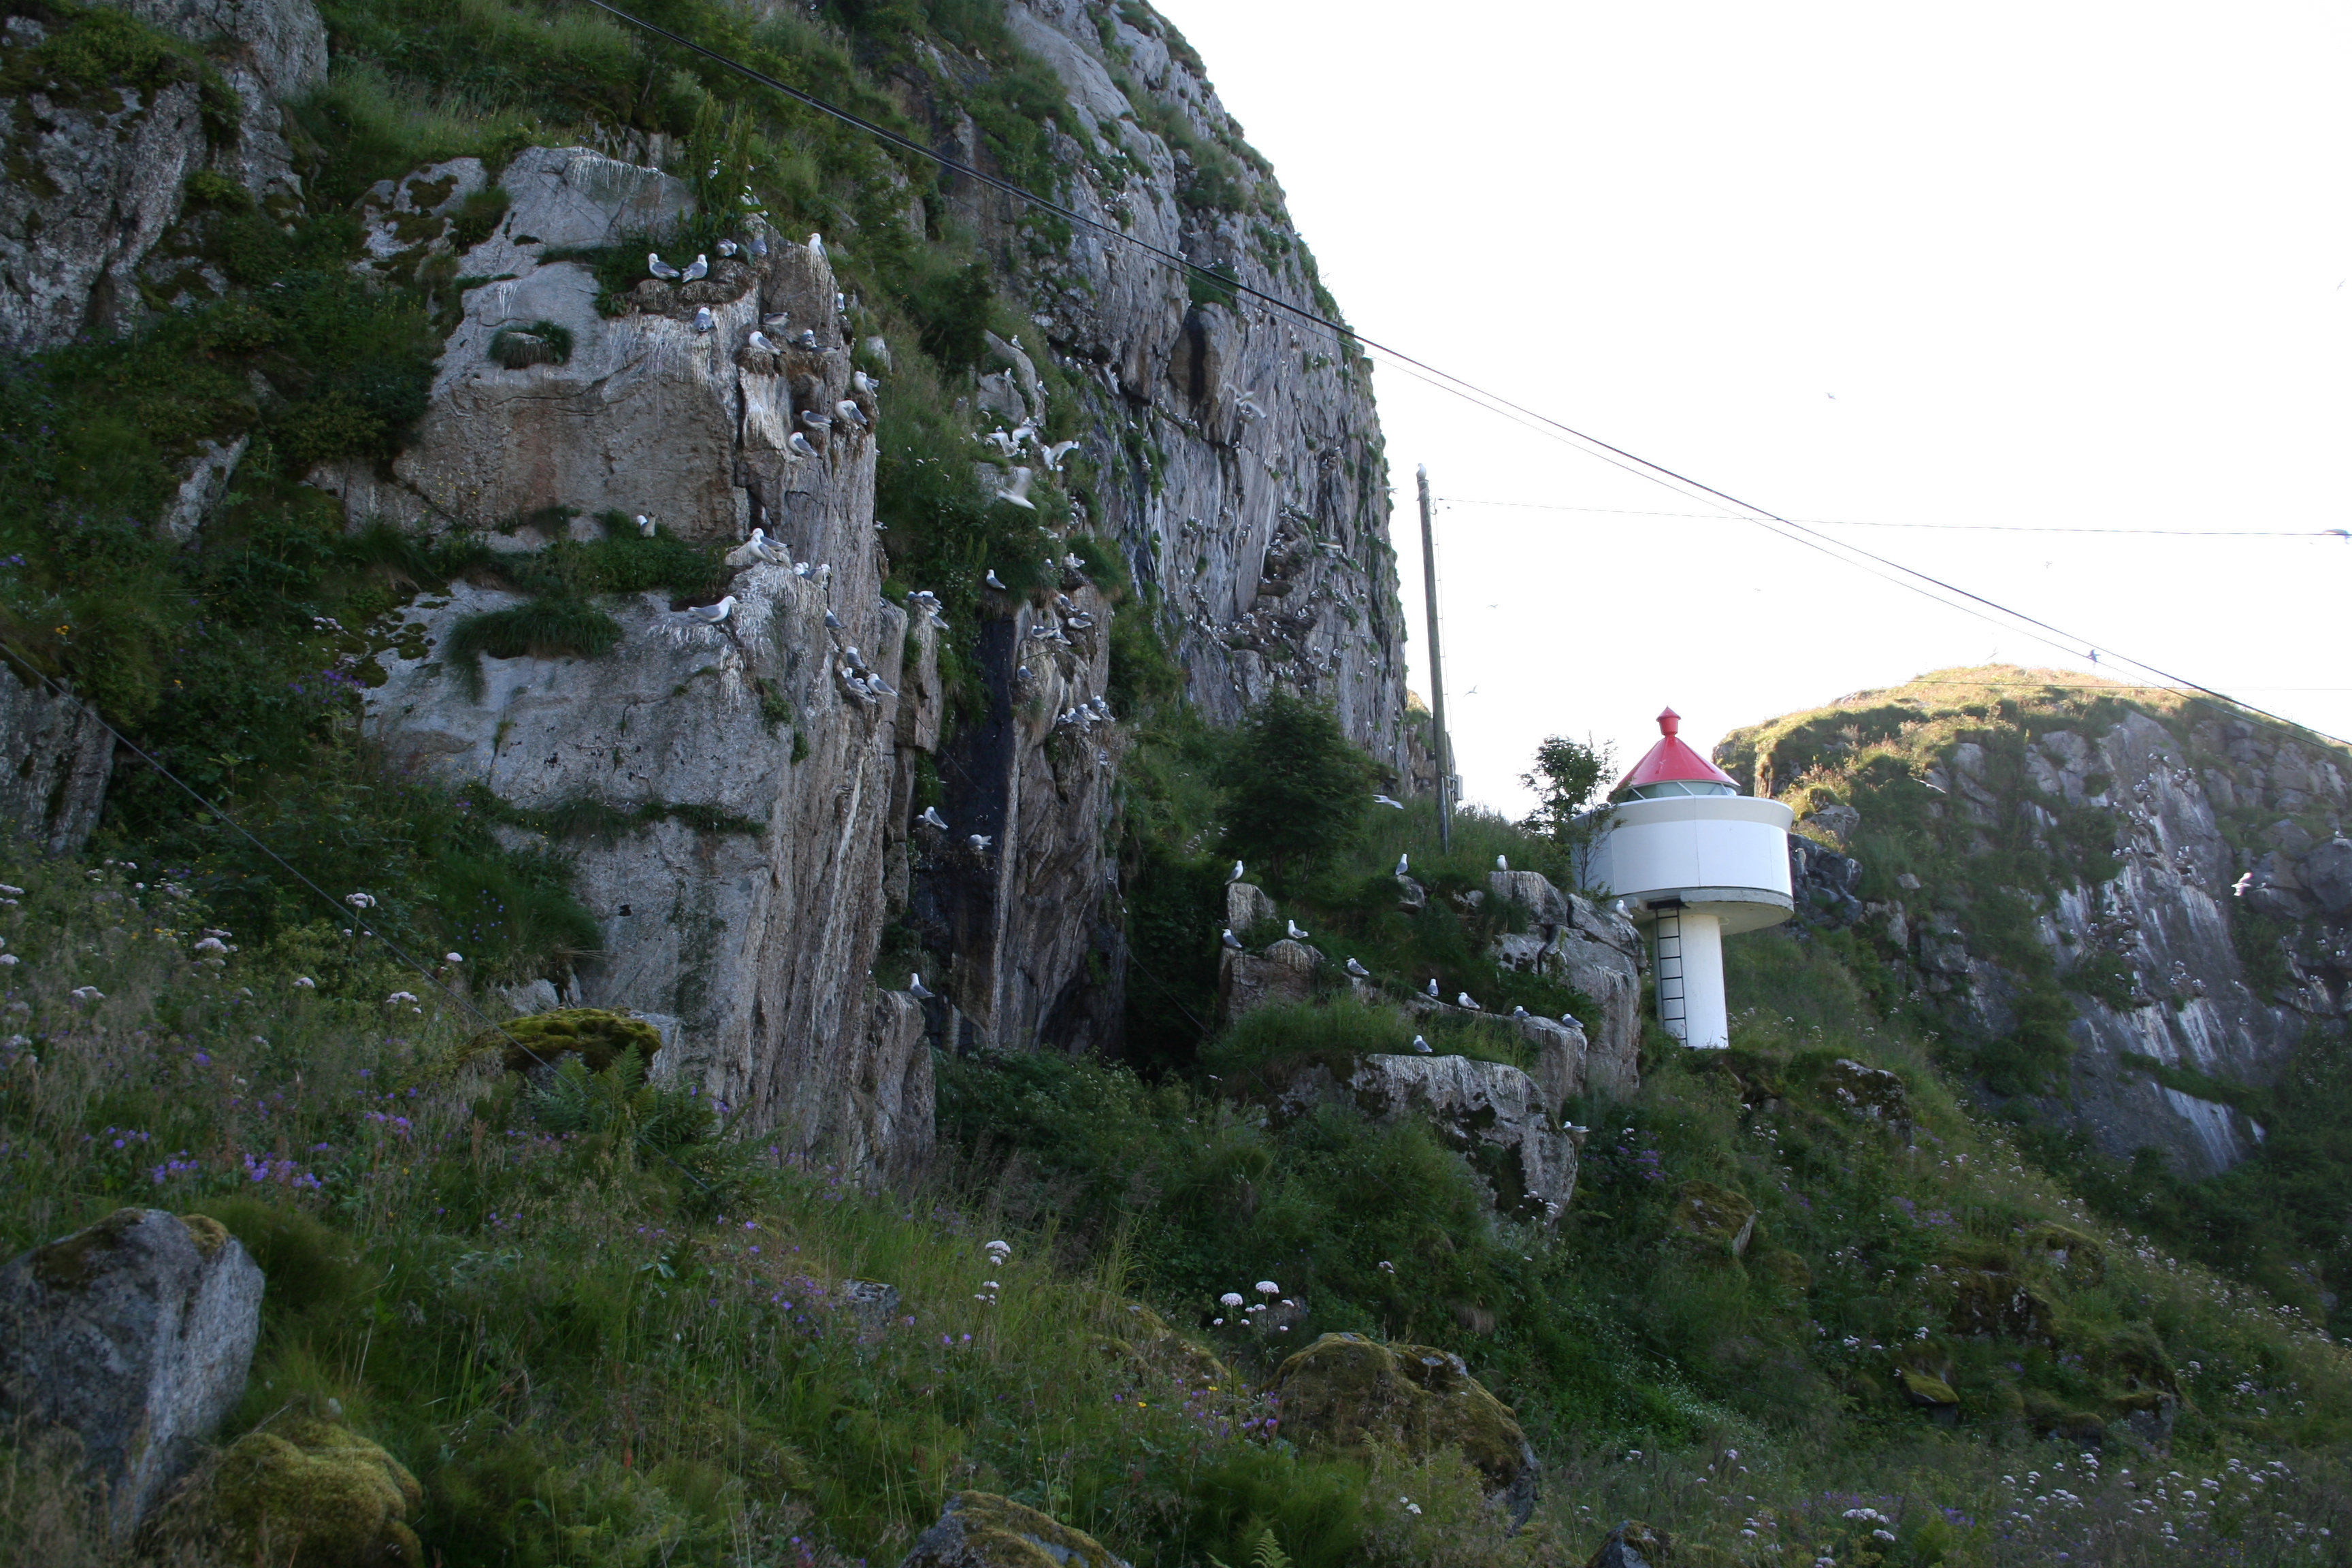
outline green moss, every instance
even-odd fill
[[[574,341],[570,330],[551,321],[537,321],[523,328],[502,328],[494,334],[487,350],[488,357],[507,369],[521,369],[535,364],[565,364],[570,359]]]
[[[294,1568],[346,1568],[359,1563],[423,1565],[425,1554],[408,1519],[424,1499],[416,1479],[382,1447],[330,1419],[293,1415],[239,1438],[224,1455],[213,1483],[214,1508],[218,1522],[250,1549],[266,1550],[269,1560]]]
[[[1120,1568],[1119,1560],[1093,1538],[1000,1495],[961,1490],[950,1499],[940,1522],[919,1540],[900,1568]]]
[[[1526,1436],[1510,1410],[1472,1376],[1459,1355],[1428,1345],[1383,1343],[1355,1333],[1327,1333],[1281,1363],[1269,1388],[1281,1401],[1284,1432],[1307,1447],[1369,1458],[1381,1447],[1419,1456],[1455,1449],[1496,1489],[1508,1487],[1525,1465]]]
[[[505,1071],[522,1074],[553,1063],[568,1055],[578,1055],[591,1072],[603,1072],[624,1052],[635,1049],[649,1059],[660,1047],[660,1035],[653,1025],[629,1015],[596,1008],[566,1008],[518,1017],[476,1034],[440,1063],[441,1072],[452,1072],[489,1053],[499,1053]]]
[[[590,605],[569,599],[535,599],[525,604],[463,617],[452,626],[441,644],[441,656],[465,675],[471,693],[478,700],[482,688],[481,658],[600,658],[620,641],[623,630],[609,614]]]

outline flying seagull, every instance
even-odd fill
[[[918,820],[926,826],[937,830],[946,830],[949,826],[935,806],[928,806]]]
[[[2232,886],[2231,889],[2234,896],[2242,897],[2252,885],[2253,880],[2251,871],[2241,876]]]
[[[1402,810],[1402,803],[1384,795],[1377,794],[1372,797],[1374,805]]]
[[[1006,486],[998,491],[996,499],[1034,511],[1034,503],[1026,498],[1034,474],[1028,467],[1014,467]]]
[[[681,281],[686,282],[697,281],[706,277],[709,269],[707,256],[698,254],[695,261],[684,268],[679,275]]]
[[[1351,956],[1346,963],[1346,973],[1354,978],[1364,979],[1370,978],[1370,973],[1357,960]]]
[[[1223,929],[1222,942],[1227,948],[1236,951],[1242,951],[1243,944],[1230,927]]]
[[[968,837],[967,844],[976,853],[985,854],[992,841],[991,836],[974,834]]]
[[[916,973],[911,975],[908,993],[915,1000],[923,1001],[933,999],[935,994],[931,992],[924,986],[919,973]]]
[[[693,330],[698,333],[709,333],[715,329],[715,319],[712,311],[706,306],[698,309],[692,322]]]
[[[680,277],[679,269],[664,262],[656,253],[648,252],[647,268],[653,277],[666,280],[675,280]]]
[[[1044,447],[1042,453],[1049,471],[1059,473],[1064,458],[1080,444],[1076,439],[1070,439]]]

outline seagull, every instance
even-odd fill
[[[698,333],[709,333],[715,329],[715,319],[711,310],[707,307],[700,307],[692,321],[693,330]]]
[[[1347,973],[1355,978],[1363,979],[1370,978],[1370,973],[1357,959],[1351,957],[1347,960],[1345,967]]]
[[[862,669],[866,667],[860,651],[855,645],[846,647],[844,650],[844,656],[854,668]]]
[[[1374,805],[1401,810],[1404,809],[1402,803],[1384,795],[1377,794],[1372,797]]]
[[[1234,951],[1243,951],[1243,944],[1230,927],[1223,929],[1222,942],[1224,946]]]
[[[870,689],[879,696],[894,697],[898,695],[896,689],[890,687],[877,673],[868,676],[867,684]]]
[[[764,258],[769,253],[769,247],[763,234],[755,231],[750,243],[750,253],[755,258]]]
[[[806,247],[817,258],[821,259],[824,258],[825,252],[821,234],[812,233],[806,243]]]
[[[1033,470],[1025,467],[1015,467],[1006,486],[997,493],[996,499],[1034,511],[1034,504],[1026,498],[1033,477]]]
[[[1006,586],[994,571],[991,569],[985,574],[984,582],[987,586],[1001,591],[1006,591]]]
[[[1426,994],[1433,1000],[1440,995],[1437,978],[1433,975],[1427,983]]]
[[[2232,884],[2231,889],[2234,896],[2242,897],[2252,885],[2253,880],[2251,871],[2244,874]]]
[[[1228,884],[1240,882],[1245,874],[1244,862],[1237,858],[1234,863],[1228,878]]]
[[[779,311],[763,315],[761,320],[761,328],[781,331],[789,322],[789,312]]]
[[[1009,458],[1017,453],[1019,443],[1000,427],[995,430],[978,437],[982,443],[995,447],[1001,455]]]
[[[664,262],[656,253],[648,252],[647,267],[651,275],[655,278],[666,280],[676,280],[681,276],[677,268]]]
[[[927,806],[918,820],[923,825],[937,830],[946,830],[949,826],[935,806]]]
[[[789,564],[789,555],[766,536],[763,528],[754,528],[750,542],[755,555],[761,560],[769,563]]]
[[[1114,721],[1114,716],[1105,695],[1097,694],[1092,700],[1090,705],[1100,718],[1107,721]]]
[[[923,1001],[933,999],[935,994],[931,992],[924,986],[919,973],[916,973],[911,975],[908,993],[915,1000]]]
[[[824,623],[826,628],[830,630],[841,629],[842,624],[835,613],[828,609],[824,615]]]
[[[801,422],[811,430],[825,433],[832,431],[834,422],[830,416],[813,410],[803,410],[800,416]]]
[[[816,336],[813,329],[805,329],[792,340],[795,346],[804,350],[814,351],[818,346]]]
[[[698,254],[695,261],[683,269],[679,275],[681,281],[688,282],[697,281],[706,277],[709,269],[707,256]]]
[[[1072,439],[1042,447],[1042,455],[1050,472],[1060,473],[1062,462],[1066,456],[1080,444],[1076,439]]]
[[[974,853],[984,854],[992,841],[991,836],[974,834],[968,837],[967,844]]]
[[[1265,417],[1265,412],[1253,399],[1244,397],[1236,404],[1236,410],[1244,419],[1255,420]]]
[[[1475,1011],[1482,1010],[1479,1004],[1468,995],[1466,992],[1457,993],[1456,1005],[1466,1010]]]
[[[816,449],[802,433],[795,431],[791,434],[787,443],[788,448],[793,455],[799,458],[814,458],[819,455]]]
[[[1398,877],[1403,877],[1408,874],[1409,865],[1409,854],[1401,854],[1393,874]]]
[[[1306,940],[1310,933],[1297,927],[1295,921],[1286,920],[1286,935],[1293,940]]]
[[[846,301],[845,293],[836,291],[835,298],[835,304],[836,314],[846,314]]]
[[[1423,1036],[1417,1035],[1412,1039],[1412,1049],[1419,1054],[1433,1054],[1432,1048]]]
[[[754,351],[773,355],[781,352],[773,342],[768,339],[762,331],[754,328],[748,340],[748,346]]]
[[[861,394],[871,395],[879,390],[879,384],[863,371],[853,371],[851,381],[853,390]]]
[[[705,624],[717,625],[728,619],[736,603],[735,596],[728,595],[714,605],[688,607],[683,614]]]
[[[657,524],[655,519],[647,514],[637,514],[634,520],[641,537],[650,538],[656,535]]]
[[[1530,1016],[1523,1005],[1515,1006],[1512,1016],[1514,1020],[1528,1018]]]
[[[835,405],[835,412],[841,419],[859,429],[870,428],[870,423],[862,410],[855,401],[845,399]]]
[[[732,258],[740,247],[734,240],[722,238],[717,242],[716,247],[722,258]]]
[[[1498,854],[1496,858],[1496,869],[1499,872],[1506,872],[1509,870],[1507,856]]]
[[[1015,678],[1016,682],[1028,682],[1032,678],[1032,673],[1028,666],[1024,665],[1017,668]]]

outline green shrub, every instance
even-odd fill
[[[1306,872],[1329,858],[1349,839],[1370,803],[1372,772],[1368,761],[1348,742],[1331,710],[1285,693],[1269,696],[1239,725],[1220,768],[1219,782],[1224,795],[1224,842],[1234,854],[1268,862],[1278,879],[1288,867]]]
[[[493,335],[487,352],[489,358],[507,369],[521,369],[535,364],[564,364],[570,360],[573,341],[572,331],[557,323],[540,320],[524,328],[502,328]]]

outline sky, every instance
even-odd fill
[[[2149,678],[2134,659],[2339,736],[2352,736],[2352,542],[2345,468],[2352,449],[2352,6],[2015,5],[1489,4],[1454,12],[1374,0],[1157,0],[1201,53],[1226,106],[1276,169],[1297,223],[1352,326],[1373,341],[1781,517],[1821,524],[1816,549],[1603,461],[1524,419],[1497,416],[1375,354],[1416,691],[1429,690],[1412,474],[1425,463],[1434,493],[1445,686],[1466,798],[1517,814],[1528,802],[1518,777],[1546,734],[1603,742],[1630,766],[1669,703],[1702,748],[1730,729],[1949,666],[2003,662]],[[1827,542],[1857,546],[2061,628],[2040,634],[1909,591]],[[2201,538],[2032,530],[2282,531],[2295,537]]]

